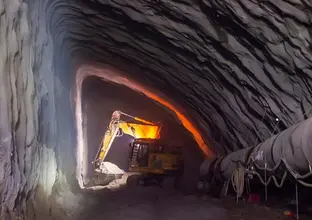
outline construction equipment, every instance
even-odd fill
[[[155,177],[159,180],[162,180],[164,176],[180,176],[183,172],[183,156],[181,147],[170,147],[160,141],[160,133],[162,126],[158,123],[151,122],[140,118],[129,115],[120,111],[115,111],[112,115],[111,121],[106,131],[98,152],[95,159],[92,163],[95,164],[95,171],[98,173],[103,173],[104,165],[104,160],[115,138],[127,134],[135,138],[133,142],[129,144],[130,149],[129,160],[129,171],[143,174],[144,178]],[[129,123],[120,119],[121,115],[131,118],[140,123]]]
[[[169,175],[173,175],[178,173],[181,169],[183,165],[183,156],[181,147],[176,147],[168,146],[164,144],[158,140],[152,139],[138,139],[128,145],[130,146],[129,171],[133,172],[148,173]]]

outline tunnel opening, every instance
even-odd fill
[[[189,191],[196,189],[198,171],[200,164],[204,157],[193,136],[179,121],[174,113],[150,98],[125,86],[105,81],[101,78],[96,76],[89,76],[82,82],[82,97],[81,101],[82,117],[83,145],[82,176],[84,186],[88,186],[96,184],[107,185],[113,181],[122,178],[122,173],[129,173],[128,161],[129,157],[129,143],[133,142],[134,138],[133,136],[126,134],[116,138],[107,154],[105,161],[114,166],[112,175],[105,175],[99,183],[94,183],[92,180],[94,173],[94,166],[92,163],[98,151],[105,132],[110,122],[113,111],[119,110],[128,114],[155,122],[159,122],[163,125],[160,134],[160,140],[168,146],[181,146],[184,157],[183,174],[181,184],[182,188]],[[131,118],[126,122],[133,122]]]
[[[183,114],[196,121],[206,138],[212,130],[218,130],[226,152],[247,148],[267,139],[271,134],[290,126],[295,122],[311,115],[311,59],[311,7],[310,1],[253,1],[249,4],[236,4],[231,1],[157,1],[157,8],[155,1],[38,1],[13,1],[5,0],[0,2],[1,20],[1,57],[1,124],[0,128],[1,156],[1,214],[21,208],[21,216],[30,209],[25,206],[25,200],[33,200],[34,194],[45,199],[34,199],[34,209],[39,210],[44,207],[49,215],[44,217],[32,216],[27,219],[46,219],[54,214],[50,199],[54,196],[58,207],[64,208],[66,202],[78,203],[76,195],[70,195],[73,187],[67,187],[68,183],[77,182],[72,174],[77,174],[80,182],[85,167],[75,164],[81,162],[81,158],[89,156],[88,151],[79,147],[77,161],[74,154],[76,145],[75,118],[80,125],[80,115],[74,118],[70,108],[69,89],[74,89],[75,79],[81,69],[92,62],[106,63],[128,73],[119,75],[141,83],[145,86],[160,91],[182,106]],[[311,165],[311,141],[288,138],[293,142],[289,152],[299,150],[292,145],[301,142],[309,156],[307,165]],[[93,66],[88,66],[91,74],[107,74],[107,69]],[[201,149],[202,138],[186,122],[184,127],[188,127]],[[127,168],[117,158],[111,158],[122,170]],[[311,134],[311,129],[302,129],[297,135]],[[182,212],[186,219],[197,218],[189,210],[190,216]],[[201,209],[216,219],[204,205]],[[152,93],[143,93],[152,99],[157,99]],[[77,131],[78,135],[88,132],[88,127],[84,126],[85,132]],[[214,22],[226,18],[233,22]],[[155,211],[162,210],[162,204],[167,202],[161,202]],[[87,146],[82,140],[77,138],[79,144]],[[65,209],[74,210],[71,203]],[[120,79],[124,85],[130,81]],[[149,219],[145,215],[136,219]],[[299,165],[305,160],[296,159]],[[99,207],[109,203],[105,200]],[[181,205],[175,212],[184,209]],[[220,14],[209,14],[215,10]],[[246,37],[241,33],[250,33]],[[9,219],[1,215],[0,219]],[[194,206],[196,212],[200,207]],[[214,149],[220,148],[215,144]]]

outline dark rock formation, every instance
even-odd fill
[[[215,137],[222,138],[222,145],[230,151],[255,144],[257,136],[259,141],[266,139],[272,132],[284,129],[303,117],[311,107],[311,44],[310,30],[311,20],[311,2],[307,1],[229,1],[159,1],[117,1],[79,1],[75,4],[65,5],[55,3],[51,21],[51,29],[57,46],[62,49],[62,59],[70,61],[75,57],[80,63],[95,62],[107,63],[118,69],[123,70],[137,80],[162,92],[183,106],[206,135],[210,134],[211,140]],[[280,119],[277,126],[276,118]]]
[[[47,203],[61,204],[66,213],[75,206],[68,201],[59,199],[70,195],[74,189],[64,187],[68,182],[70,188],[77,184],[75,179],[76,167],[75,149],[77,144],[74,105],[75,83],[76,71],[84,65],[100,67],[105,64],[121,71],[123,75],[146,86],[174,102],[196,125],[209,146],[221,154],[254,145],[310,115],[312,99],[310,94],[312,90],[311,48],[312,3],[308,0],[240,0],[236,1],[226,0],[134,0],[130,1],[116,0],[32,0],[28,1],[0,0],[0,57],[0,152],[0,195],[2,211],[17,209],[31,212],[27,201],[34,200],[32,192],[37,187],[41,199]],[[48,197],[53,193],[59,196],[54,202]],[[54,207],[45,207],[46,211],[54,212]],[[25,213],[32,219],[31,214]]]

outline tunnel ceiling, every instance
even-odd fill
[[[136,0],[126,1],[122,0],[84,1],[55,1],[47,6],[51,30],[56,50],[56,58],[72,65],[73,69],[78,68],[80,64],[101,63],[106,64],[125,72],[134,79],[165,94],[185,109],[203,133],[205,139],[217,150],[221,150],[218,145],[225,146],[227,151],[252,146],[309,115],[311,106],[312,76],[311,64],[312,58],[311,34],[312,4],[310,0],[269,0],[265,1],[247,0],[187,0]]]

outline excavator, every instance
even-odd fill
[[[115,110],[112,115],[111,120],[103,138],[99,149],[93,162],[92,162],[95,166],[94,168],[96,173],[104,173],[104,161],[116,137],[121,137],[124,133],[134,137],[134,141],[129,144],[129,153],[128,168],[129,172],[138,173],[142,174],[142,177],[139,182],[144,185],[151,180],[155,180],[160,183],[161,183],[166,176],[175,177],[179,178],[183,173],[183,155],[181,146],[173,147],[167,145],[160,140],[160,132],[163,126],[159,123],[156,123],[137,117],[125,113],[118,110]],[[138,122],[129,122],[121,120],[122,115]]]

